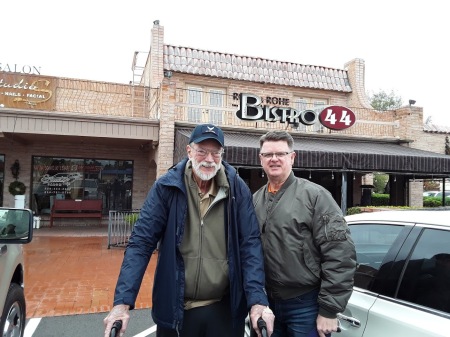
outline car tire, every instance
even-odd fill
[[[26,322],[26,306],[24,292],[22,286],[21,288],[18,284],[12,283],[9,288],[0,322],[0,336],[22,337],[24,335],[24,331]]]

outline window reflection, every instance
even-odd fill
[[[104,215],[110,210],[123,210],[132,208],[133,161],[129,160],[105,160],[80,158],[46,157],[34,156],[32,166],[32,205],[33,211],[37,214],[49,214],[53,203],[55,199],[102,199]]]
[[[398,298],[439,310],[450,313],[450,231],[434,229],[425,229],[416,246],[407,265],[399,290]]]

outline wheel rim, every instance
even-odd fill
[[[24,324],[22,317],[22,311],[19,302],[14,302],[10,308],[7,314],[2,337],[20,337],[22,325]]]

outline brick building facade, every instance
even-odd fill
[[[449,131],[424,125],[422,107],[406,106],[391,111],[379,112],[372,109],[365,94],[364,75],[365,65],[362,59],[351,60],[340,69],[304,65],[168,45],[164,44],[164,28],[156,20],[151,33],[152,41],[146,64],[137,81],[127,85],[16,73],[0,72],[0,185],[2,206],[14,206],[14,196],[8,192],[8,185],[14,180],[9,168],[16,159],[20,162],[20,180],[27,186],[26,205],[45,218],[53,198],[103,198],[106,214],[109,209],[140,208],[152,183],[184,155],[190,130],[198,123],[215,123],[225,131],[225,159],[237,168],[253,191],[265,183],[257,157],[259,136],[268,130],[287,129],[296,141],[297,162],[294,168],[296,175],[312,180],[327,187],[344,209],[361,203],[363,178],[373,172],[390,173],[391,203],[397,205],[420,205],[422,201],[420,179],[450,177],[450,160],[445,155],[445,140]],[[239,119],[236,114],[240,106],[240,93],[260,97],[264,104],[272,108],[320,111],[329,106],[343,106],[354,112],[356,120],[353,126],[339,131],[324,127],[318,120],[311,125],[275,121]],[[85,180],[91,180],[98,184],[98,193],[89,195]],[[79,174],[74,182],[64,173]]]

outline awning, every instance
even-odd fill
[[[450,176],[450,156],[411,148],[397,143],[382,141],[367,141],[359,139],[331,139],[294,136],[294,149],[297,155],[294,164],[294,168],[339,170],[346,171],[368,171],[425,175]],[[225,149],[224,160],[235,166],[255,166],[260,167],[259,155],[259,134],[225,131]],[[186,156],[185,148],[188,142],[192,129],[177,129],[175,136],[175,143],[174,162],[177,162]]]

